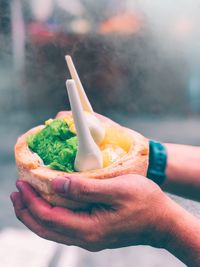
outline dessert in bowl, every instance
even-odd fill
[[[61,206],[73,209],[83,209],[88,207],[89,204],[72,201],[56,194],[52,187],[52,180],[60,176],[80,176],[84,179],[108,179],[127,174],[135,174],[146,175],[148,166],[149,148],[148,140],[140,134],[128,128],[122,126],[108,118],[99,114],[94,113],[88,100],[83,88],[79,89],[74,80],[68,80],[66,84],[72,111],[60,112],[56,118],[47,120],[44,125],[36,126],[19,137],[15,146],[15,156],[19,174],[19,179],[26,181],[32,185],[41,196],[53,205]]]

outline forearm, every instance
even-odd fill
[[[165,144],[167,151],[168,158],[167,163],[166,175],[167,177],[165,182],[163,185],[163,189],[169,192],[180,195],[197,200],[200,200],[200,147],[189,146],[183,145],[169,144]]]
[[[200,266],[200,220],[196,218],[174,202],[169,209],[169,215],[167,223],[168,235],[165,247],[166,249],[182,261],[188,266],[192,267],[196,267]]]

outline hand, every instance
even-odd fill
[[[126,175],[109,179],[99,180],[74,177],[66,177],[55,179],[52,184],[53,188],[59,193],[66,198],[82,202],[93,203],[91,211],[72,211],[64,208],[52,206],[41,198],[27,183],[20,181],[16,182],[19,190],[11,195],[17,217],[29,228],[38,235],[44,238],[61,243],[69,245],[75,245],[91,251],[98,251],[108,248],[115,248],[133,245],[145,244],[154,246],[161,247],[166,237],[167,227],[166,228],[168,204],[169,199],[160,189],[155,183],[144,177],[136,175]]]

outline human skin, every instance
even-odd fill
[[[20,181],[16,182],[19,192],[12,193],[11,197],[15,210],[16,216],[30,229],[38,235],[44,238],[60,243],[68,245],[75,245],[86,249],[90,251],[98,251],[109,248],[116,248],[135,245],[148,245],[160,248],[165,248],[189,266],[195,267],[200,266],[200,221],[194,217],[170,199],[156,184],[144,177],[136,175],[126,175],[104,180],[86,179],[78,177],[59,177],[53,181],[53,188],[62,195],[69,199],[94,204],[89,211],[73,211],[59,207],[53,207],[39,196],[27,183]]]
[[[164,190],[184,197],[200,201],[200,147],[191,146],[187,145],[171,144],[165,144],[168,156],[166,174],[167,174],[167,178],[165,182],[162,186]]]
[[[15,210],[16,216],[29,228],[41,237],[60,243],[68,245],[75,245],[91,251],[97,251],[108,248],[115,248],[136,245],[149,245],[161,248],[165,248],[189,266],[200,266],[200,221],[174,202],[154,183],[145,177],[134,175],[127,175],[110,179],[98,180],[73,177],[58,177],[54,180],[52,185],[57,193],[69,199],[77,201],[91,203],[91,209],[84,212],[73,211],[59,207],[53,207],[39,196],[27,183],[20,181],[16,182],[19,192],[12,193],[11,197]],[[167,178],[162,188],[167,191],[198,200],[200,200],[200,148],[196,147],[171,144],[165,144],[168,156],[167,168],[166,170]],[[60,112],[57,117],[62,117],[66,112]]]
[[[200,201],[200,159],[200,146],[195,146],[185,145],[165,143],[167,154],[167,161],[166,176],[167,178],[162,186],[162,190],[188,198]],[[67,112],[65,111],[60,111],[55,117],[58,118],[66,116]]]
[[[200,201],[200,160],[200,146],[194,146],[175,144],[165,143],[167,154],[167,161],[166,176],[167,178],[162,186],[162,189],[169,192],[199,201]],[[61,111],[56,115],[56,119],[57,118],[65,117],[67,113],[66,111]]]

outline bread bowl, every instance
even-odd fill
[[[68,173],[64,171],[54,170],[49,167],[42,164],[39,156],[28,148],[27,137],[31,134],[39,133],[46,126],[42,125],[33,128],[20,136],[17,141],[15,147],[15,157],[20,179],[27,182],[38,191],[44,199],[54,205],[65,207],[72,209],[82,209],[87,207],[87,205],[66,199],[56,194],[52,188],[51,184],[52,180],[61,175],[73,176],[74,175],[83,177],[83,179],[107,179],[126,174],[135,174],[146,175],[148,166],[148,154],[149,156],[148,140],[140,134],[128,128],[126,128],[120,125],[106,117],[95,113],[95,114],[102,123],[107,131],[103,142],[102,147],[107,144],[116,145],[123,148],[126,152],[122,157],[112,163],[108,166],[101,169],[83,172],[72,172]],[[71,112],[60,112],[57,118],[65,118],[71,116]]]

